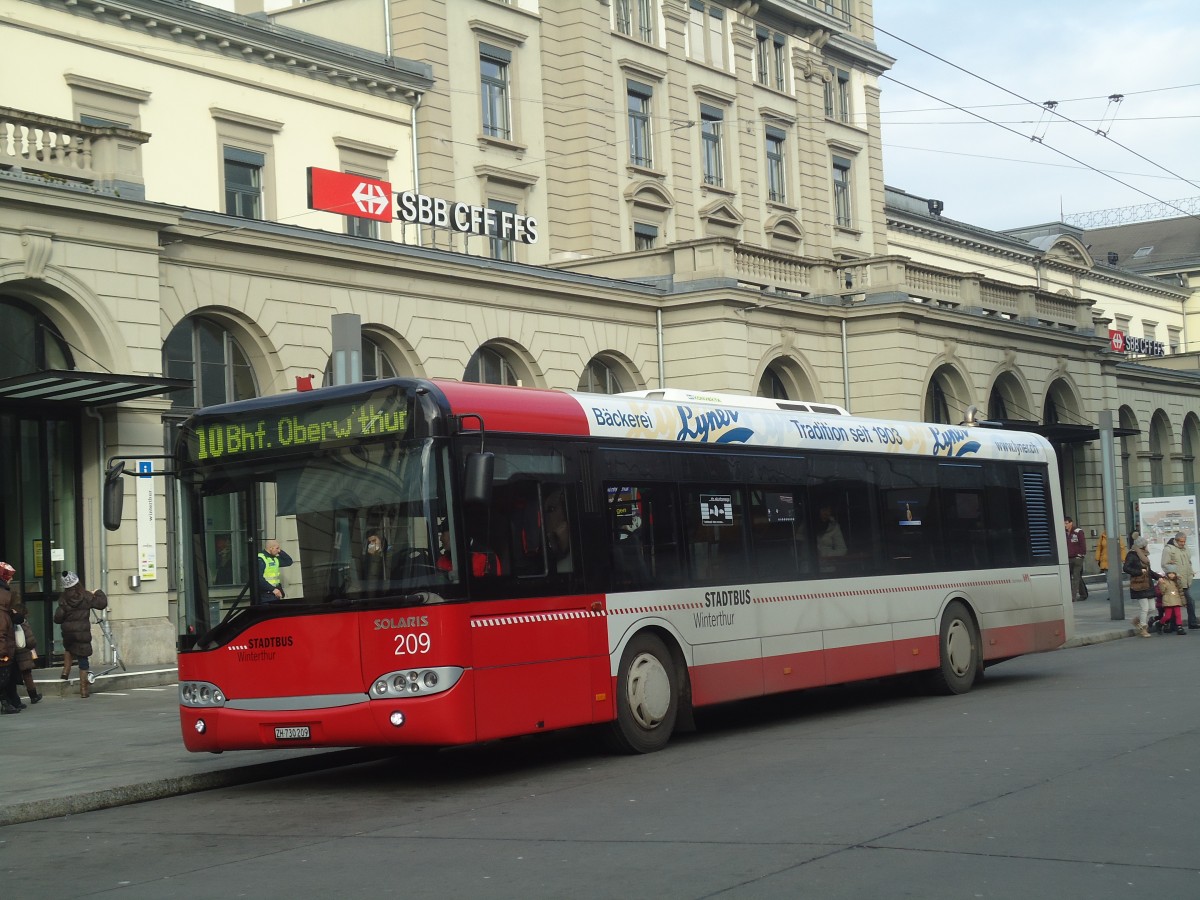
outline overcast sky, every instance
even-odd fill
[[[1074,214],[1190,198],[1200,214],[1200,2],[1188,0],[874,0],[877,46],[898,61],[881,80],[885,182],[892,187],[945,202],[944,216],[987,228],[1000,229],[1056,221]],[[1044,112],[1043,102],[1056,101],[1061,118]],[[1114,94],[1124,95],[1119,105],[1107,99]]]

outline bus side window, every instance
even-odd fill
[[[689,557],[691,579],[697,583],[716,583],[744,579],[746,568],[742,490],[733,486],[688,486],[683,489],[683,501],[685,532]]]
[[[752,488],[750,495],[750,530],[756,570],[764,581],[786,581],[811,572],[811,556],[807,534],[802,490],[798,487],[791,490],[773,488]]]
[[[853,458],[832,457],[815,459],[810,474],[813,479],[811,495],[812,525],[820,574],[834,577],[868,576],[882,574],[886,569],[880,561],[878,522],[878,495],[875,472],[869,460]]]
[[[618,590],[661,588],[677,586],[682,580],[678,526],[678,510],[673,486],[661,484],[624,485],[608,484],[606,490],[613,586]]]

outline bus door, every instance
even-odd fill
[[[487,509],[468,511],[464,528],[471,596],[482,600],[473,610],[470,631],[476,695],[477,739],[482,740],[591,723],[597,719],[595,695],[607,689],[607,660],[600,595],[584,594],[579,524],[579,492],[560,450],[523,444],[510,447],[498,440],[488,446],[496,455],[491,503]]]
[[[985,656],[991,658],[1026,652],[1028,610],[1032,604],[1033,580],[1027,566],[1023,566],[1018,544],[1020,513],[1014,467],[988,466],[966,462],[940,462],[938,466],[939,503],[942,532],[942,549],[946,556],[946,567],[961,571],[982,632]]]
[[[745,488],[739,484],[706,482],[680,484],[680,504],[689,580],[696,609],[684,623],[684,633],[693,646],[694,671],[692,678],[693,693],[698,703],[714,703],[763,694],[762,648],[757,581],[749,562]]]

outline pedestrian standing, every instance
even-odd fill
[[[1132,548],[1126,556],[1123,566],[1123,571],[1130,576],[1130,599],[1139,601],[1141,610],[1140,616],[1134,619],[1133,624],[1139,636],[1149,637],[1149,628],[1152,623],[1151,610],[1154,606],[1155,594],[1153,582],[1159,576],[1151,569],[1146,538],[1138,537],[1133,542]]]
[[[21,630],[24,638],[24,648],[18,640],[17,659],[20,678],[23,682],[31,704],[37,704],[42,698],[41,693],[37,691],[33,675],[33,669],[37,657],[36,646],[36,637],[28,620],[27,611],[23,600],[18,599],[13,606],[14,627]]]
[[[5,562],[0,562],[0,714],[5,715],[19,713],[23,707],[16,693],[15,679],[19,678],[17,658],[17,647],[12,612],[13,595],[9,584],[15,573],[15,569]]]
[[[1107,572],[1108,566],[1108,541],[1106,532],[1102,531],[1097,540],[1095,555],[1099,570],[1102,574]],[[1119,537],[1118,539],[1119,551],[1119,558],[1123,562],[1127,554],[1124,539]]]
[[[1073,517],[1068,515],[1064,519],[1069,567],[1073,602],[1079,602],[1087,599],[1087,590],[1082,578],[1084,559],[1086,552],[1086,541],[1084,533],[1081,528],[1076,527]]]
[[[1194,574],[1190,554],[1187,548],[1187,535],[1182,531],[1175,534],[1164,547],[1161,558],[1161,564],[1164,571],[1168,565],[1175,566],[1178,576],[1178,583],[1182,593],[1187,613],[1187,628],[1192,629],[1200,628],[1191,591]]]
[[[87,699],[90,695],[90,686],[88,678],[90,671],[90,657],[93,653],[91,611],[107,608],[108,600],[102,589],[94,592],[85,590],[78,575],[66,570],[62,574],[63,590],[53,617],[54,622],[61,626],[64,651],[64,664],[60,694],[65,697],[74,658],[78,662],[80,673],[80,698]]]

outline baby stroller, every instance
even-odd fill
[[[1162,590],[1160,584],[1161,576],[1156,577],[1152,574],[1154,581],[1155,605],[1155,613],[1151,615],[1147,624],[1148,629],[1160,634],[1162,633],[1162,617],[1163,613],[1162,594]]]
[[[114,638],[111,626],[108,620],[106,611],[92,610],[93,623],[98,624],[107,645],[107,659],[108,667],[98,672],[93,669],[86,673],[89,684],[94,684],[98,676],[107,675],[119,667],[122,671],[126,671],[126,665],[121,657],[119,648]]]

